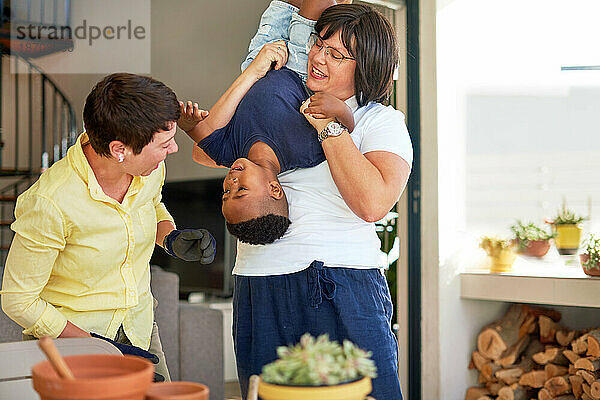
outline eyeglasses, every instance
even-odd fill
[[[334,48],[329,46],[325,46],[322,38],[316,33],[311,33],[308,45],[311,50],[316,49],[317,53],[321,51],[325,47],[325,55],[328,61],[336,65],[340,65],[342,61],[346,59],[351,60],[356,60],[352,57],[344,56],[341,52]]]

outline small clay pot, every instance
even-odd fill
[[[32,373],[33,387],[39,393],[41,400],[144,400],[145,394],[153,379],[154,373],[154,366],[147,360],[136,356],[108,355],[94,354],[90,355],[78,355],[64,357],[66,363],[73,373],[76,380],[68,381],[60,378],[47,360],[33,366]]]
[[[550,240],[535,240],[533,241],[529,241],[528,246],[522,250],[522,253],[527,256],[534,257],[544,257],[549,250],[550,246]]]
[[[146,400],[209,400],[209,388],[202,384],[191,382],[175,381],[173,382],[161,382],[152,384],[148,389],[146,393]]]
[[[586,269],[584,265],[584,263],[588,261],[590,255],[586,254],[581,254],[579,255],[582,268],[585,274],[589,275],[590,276],[600,276],[600,265],[597,264],[597,268],[591,269]]]

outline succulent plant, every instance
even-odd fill
[[[525,224],[519,220],[515,224],[510,227],[521,250],[526,249],[531,241],[545,240],[549,240],[557,235],[556,233],[550,233],[545,230],[532,222]]]
[[[335,341],[330,341],[328,335],[324,334],[316,338],[307,333],[301,337],[299,344],[278,347],[277,351],[279,359],[263,367],[261,378],[271,384],[307,386],[335,385],[356,380],[363,377],[376,377],[376,366],[370,358],[371,353],[358,348],[348,340],[344,340],[342,347]]]
[[[586,218],[582,216],[577,215],[572,210],[568,209],[564,205],[563,208],[558,211],[556,217],[548,223],[555,225],[561,225],[572,224],[576,225],[582,223]]]
[[[590,234],[584,243],[584,254],[588,255],[588,259],[582,264],[586,270],[596,269],[600,269],[599,265],[600,261],[600,238],[592,234]]]
[[[489,256],[494,257],[499,255],[500,251],[508,249],[513,249],[514,245],[513,241],[509,239],[503,239],[493,236],[483,236],[480,241],[480,247],[486,251]]]

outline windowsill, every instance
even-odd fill
[[[600,307],[600,279],[586,276],[576,258],[570,258],[567,262],[559,257],[548,259],[536,259],[519,256],[510,272],[498,273],[490,273],[489,268],[471,269],[461,273],[461,298],[470,299],[531,303],[557,305],[591,307]]]

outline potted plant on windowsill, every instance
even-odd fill
[[[509,239],[503,239],[492,236],[484,236],[480,242],[480,247],[485,250],[491,261],[491,272],[505,272],[511,269],[516,257],[514,242]]]
[[[556,236],[556,233],[550,233],[533,223],[529,223],[525,224],[519,220],[518,222],[510,227],[515,236],[515,241],[519,252],[532,257],[542,257],[546,255],[550,247],[550,240]]]
[[[594,276],[600,276],[600,238],[596,237],[591,233],[584,243],[584,253],[580,254],[580,259],[582,267],[584,271],[587,275]]]
[[[277,349],[279,359],[265,366],[260,377],[258,393],[263,400],[363,400],[372,391],[371,378],[376,377],[376,368],[374,363],[370,358],[371,353],[360,349],[346,339],[341,346],[336,341],[329,341],[328,335],[324,334],[316,339],[309,334],[304,334],[297,345],[287,347],[283,346]]]
[[[578,215],[564,206],[561,210],[559,210],[556,216],[552,221],[548,221],[556,235],[554,240],[559,254],[564,255],[573,255],[577,253],[580,244],[582,231],[582,223],[586,218]]]

